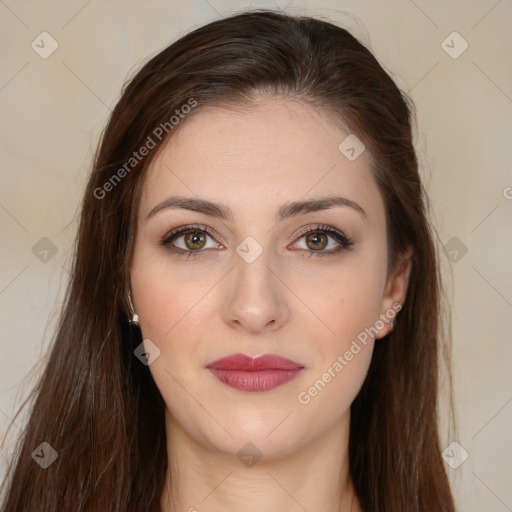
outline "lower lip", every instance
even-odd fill
[[[231,370],[222,370],[211,368],[208,369],[224,384],[240,391],[255,392],[260,392],[269,391],[290,381],[298,376],[302,369],[286,370],[274,369],[255,371]]]

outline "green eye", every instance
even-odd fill
[[[188,249],[193,250],[197,250],[203,248],[206,242],[206,238],[204,234],[200,231],[192,231],[182,235],[184,238],[184,242]]]
[[[220,244],[213,242],[209,247],[206,245],[208,242],[208,238],[214,239],[213,231],[205,227],[195,226],[185,226],[172,231],[165,236],[160,243],[165,246],[169,245],[172,246],[172,250],[178,255],[187,254],[188,257],[197,255],[202,252],[204,252],[203,249],[216,248],[223,248]],[[177,240],[182,246],[176,244]]]
[[[305,239],[306,248],[300,248],[300,250],[308,251],[312,253],[311,256],[327,256],[336,254],[354,245],[354,242],[343,233],[329,226],[319,226],[310,228],[300,235],[300,239]],[[325,250],[329,245],[329,239],[334,239],[339,246]]]
[[[320,250],[325,249],[328,244],[328,237],[323,233],[315,233],[306,235],[306,242],[309,246],[310,243],[315,247],[310,247],[314,250]]]
[[[196,256],[208,249],[220,249],[225,247],[215,241],[214,232],[205,226],[188,225],[174,230],[169,233],[162,239],[160,243],[165,246],[171,246],[174,253],[180,256],[186,254],[187,257]],[[311,254],[309,256],[327,256],[334,255],[354,245],[354,242],[343,233],[329,226],[323,225],[309,228],[299,236],[298,240],[305,239],[305,246],[297,249]],[[208,239],[213,240],[208,247]]]

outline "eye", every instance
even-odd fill
[[[165,236],[160,242],[163,246],[172,245],[171,250],[179,255],[186,254],[190,257],[196,255],[204,249],[219,248],[224,247],[213,240],[213,233],[207,226],[200,226],[190,225],[178,228],[165,235]],[[208,239],[212,239],[212,242],[208,245]]]
[[[193,257],[199,255],[207,249],[221,249],[225,247],[215,241],[215,236],[212,230],[206,226],[192,225],[188,225],[173,230],[164,236],[160,243],[165,246],[170,246],[170,250],[179,256],[187,255],[187,257]],[[329,226],[322,225],[309,228],[299,236],[299,241],[303,239],[305,246],[296,248],[309,254],[309,257],[316,256],[327,256],[336,254],[354,245],[354,242],[342,232]],[[212,240],[208,246],[209,239]]]
[[[329,226],[322,225],[322,226],[311,227],[300,235],[299,240],[304,239],[304,246],[298,249],[312,253],[310,256],[327,256],[336,254],[354,245],[354,242],[342,232]]]

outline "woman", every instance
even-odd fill
[[[411,134],[411,110],[406,99],[369,51],[345,30],[322,21],[259,10],[213,22],[185,36],[151,59],[124,89],[101,140],[83,202],[72,277],[48,364],[35,392],[32,413],[13,464],[2,510],[131,511],[273,510],[358,511],[455,511],[440,452],[436,412],[438,356],[446,347],[441,334],[440,281],[436,252]]]

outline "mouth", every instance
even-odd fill
[[[250,357],[243,354],[234,354],[220,359],[207,365],[206,368],[221,382],[230,387],[241,391],[252,392],[260,392],[269,391],[294,379],[304,370],[304,365],[279,356],[270,354],[255,358]]]

